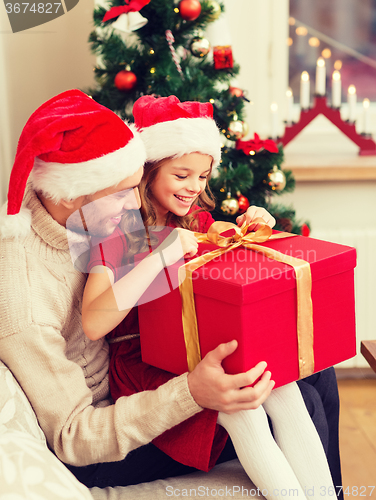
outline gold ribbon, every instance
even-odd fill
[[[188,368],[191,372],[201,360],[200,347],[193,289],[192,272],[217,257],[240,246],[253,250],[279,262],[292,266],[295,270],[297,294],[297,327],[298,347],[299,377],[303,378],[310,375],[314,372],[313,327],[311,291],[312,282],[309,262],[282,253],[275,250],[258,244],[271,240],[297,236],[290,233],[283,233],[272,234],[272,229],[261,219],[257,219],[251,223],[259,223],[259,230],[247,234],[248,225],[244,223],[241,228],[232,223],[217,221],[213,223],[206,234],[195,233],[199,243],[215,243],[219,248],[200,256],[188,262],[179,268],[180,291],[182,302],[182,318],[185,344],[187,353]],[[233,236],[225,237],[220,234],[230,230],[236,231]]]

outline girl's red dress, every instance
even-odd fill
[[[216,463],[227,439],[227,432],[217,424],[217,411],[205,409],[204,410],[165,432],[151,442],[176,461],[203,471],[209,471]],[[114,401],[123,396],[128,396],[141,391],[155,389],[169,380],[176,375],[142,362],[139,337],[110,344],[110,360],[109,375],[111,394]],[[102,240],[93,239],[88,272],[96,265],[104,265],[112,270],[116,281],[124,275],[124,258],[127,254],[127,242],[121,230],[117,227],[112,235]],[[107,335],[108,339],[139,333],[138,311],[137,306],[132,309],[121,323]],[[195,215],[198,222],[198,232],[206,232],[214,220],[208,212],[202,211]],[[167,235],[160,233],[155,233],[160,240]],[[192,210],[200,208],[194,206]]]

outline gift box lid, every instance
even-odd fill
[[[291,266],[273,260],[255,251],[241,247],[224,254],[194,271],[192,276],[195,293],[237,305],[257,301],[283,292],[296,287],[295,272]],[[309,262],[311,266],[312,282],[353,269],[356,265],[356,252],[355,248],[315,239],[309,237],[296,236],[277,240],[271,240],[261,245]],[[207,253],[219,247],[209,244],[199,244],[199,254]]]

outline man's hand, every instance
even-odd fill
[[[255,231],[259,228],[259,224],[251,224],[254,219],[258,218],[262,218],[268,226],[272,227],[276,224],[276,220],[272,216],[266,209],[260,207],[254,206],[250,206],[246,213],[239,216],[236,220],[238,226],[241,227],[245,220],[247,224],[250,224],[248,230]]]
[[[221,364],[223,359],[234,352],[237,347],[237,341],[234,340],[228,343],[221,344],[215,349],[207,354],[205,357],[188,376],[188,383],[190,391],[197,404],[203,407],[220,411],[229,414],[242,410],[255,409],[259,407],[266,399],[274,386],[275,382],[270,380],[271,374],[269,371],[265,372],[267,364],[263,362],[258,363],[255,367],[246,372],[233,375],[226,374],[223,369]],[[262,378],[252,387],[247,387],[255,382],[260,377]]]

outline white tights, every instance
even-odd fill
[[[268,500],[312,499],[316,500],[331,499],[330,492],[335,491],[323,446],[307,410],[299,389],[296,383],[292,383],[274,390],[261,407],[255,410],[246,410],[229,415],[219,411],[218,418],[218,423],[225,428],[230,436],[239,459],[250,478]],[[275,441],[272,435],[269,426],[266,413],[271,417]]]

